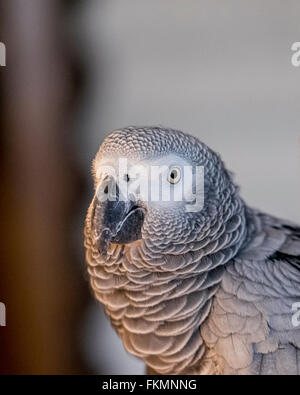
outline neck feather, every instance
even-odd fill
[[[86,243],[88,270],[91,276],[91,284],[97,299],[103,303],[114,327],[122,338],[125,348],[131,353],[143,359],[152,370],[161,374],[182,373],[200,364],[206,352],[206,348],[200,333],[201,326],[210,313],[214,296],[222,279],[225,264],[235,256],[247,238],[244,209],[242,207],[238,214],[233,215],[225,224],[204,238],[159,250],[146,239],[127,246],[111,245],[105,258],[100,255],[88,228],[86,234]]]

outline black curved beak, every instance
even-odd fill
[[[93,203],[92,226],[97,239],[98,247],[99,251],[102,255],[106,255],[110,243],[119,244],[127,244],[135,241],[141,238],[141,231],[144,219],[144,210],[133,198],[124,198],[117,184],[114,184],[114,193],[111,192],[114,180],[106,178],[98,188]]]

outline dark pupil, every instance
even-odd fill
[[[173,179],[177,178],[176,177],[177,172],[173,170],[171,173],[171,178]]]

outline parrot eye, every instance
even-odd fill
[[[179,182],[181,178],[181,172],[180,168],[176,167],[173,167],[170,171],[168,175],[168,180],[171,184],[175,184]]]

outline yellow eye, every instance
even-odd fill
[[[176,167],[174,167],[170,169],[168,176],[168,180],[171,184],[175,184],[179,182],[181,178],[181,172],[180,168]]]

